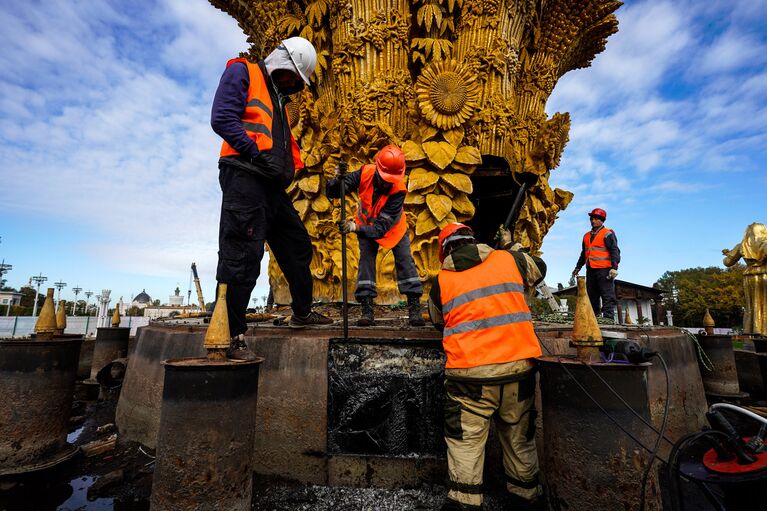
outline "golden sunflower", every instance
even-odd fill
[[[452,129],[462,124],[471,117],[479,102],[479,88],[474,77],[469,69],[454,60],[434,62],[425,67],[416,83],[416,92],[421,111],[426,120],[433,126],[443,129]]]

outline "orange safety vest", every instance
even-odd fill
[[[583,243],[585,250],[585,255],[588,267],[596,269],[599,268],[612,268],[612,264],[609,252],[607,248],[604,240],[607,234],[613,232],[609,229],[603,228],[598,231],[593,240],[591,240],[591,232],[587,232],[583,238]]]
[[[405,192],[406,188],[403,181],[393,184],[388,194],[382,194],[378,199],[375,204],[372,204],[373,190],[373,181],[376,170],[375,164],[369,164],[363,166],[361,170],[361,176],[358,190],[359,200],[356,217],[357,224],[362,225],[372,225],[375,220],[379,215],[390,196],[396,193]],[[407,231],[407,223],[403,211],[400,215],[399,220],[394,223],[384,236],[376,240],[379,244],[385,248],[390,249],[397,245]]]
[[[241,119],[246,133],[256,144],[260,151],[270,150],[273,146],[272,128],[273,114],[273,105],[264,76],[258,65],[250,62],[243,58],[238,58],[227,61],[227,67],[237,62],[246,64],[249,74],[249,86],[246,107]],[[291,132],[290,139],[294,166],[296,170],[304,167],[300,154],[300,149]],[[221,148],[220,157],[233,156],[239,154],[228,142],[224,141]],[[286,109],[285,111],[285,122],[289,123]]]
[[[446,368],[466,368],[510,362],[541,356],[542,352],[533,327],[531,315],[524,296],[524,283],[513,256],[505,250],[495,250],[479,265],[460,272],[441,270],[438,279],[444,320],[443,347],[447,357]]]

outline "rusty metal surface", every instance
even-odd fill
[[[739,385],[739,388],[749,393],[754,397],[759,398],[764,398],[767,394],[767,353],[758,353],[750,351],[735,349],[734,353]]]
[[[204,328],[188,326],[166,326],[153,324],[137,329],[136,348],[129,360],[116,411],[116,422],[120,435],[120,439],[136,441],[153,449],[156,448],[165,371],[162,362],[167,359],[201,357],[206,356],[206,351],[203,347]]]
[[[98,328],[92,358],[90,380],[95,381],[97,373],[105,366],[116,359],[127,357],[130,328],[114,327]]]
[[[659,353],[668,365],[670,394],[669,405],[669,415],[665,434],[674,442],[687,434],[699,431],[706,425],[705,414],[708,408],[697,357],[697,350],[692,340],[678,329],[668,328],[632,328],[627,330],[627,336],[641,345]],[[652,365],[648,372],[648,381],[651,416],[656,429],[660,427],[666,398],[666,386],[663,367],[657,360],[653,360]],[[664,441],[661,445],[660,455],[666,457],[670,450],[670,445]]]
[[[697,340],[713,365],[713,371],[701,368],[705,392],[720,396],[738,396],[741,391],[739,387],[731,335],[696,335]]]
[[[665,360],[669,368],[670,404],[666,434],[672,441],[676,441],[686,434],[698,431],[705,425],[706,398],[698,362],[696,347],[690,338],[681,329],[670,327],[633,327],[616,325],[607,327],[602,325],[603,332],[615,332],[637,342],[642,346],[658,352]],[[536,324],[536,332],[544,347],[543,354],[574,355],[576,350],[569,346],[571,327],[563,325]],[[660,426],[666,398],[665,378],[663,369],[660,363],[655,360],[648,372],[648,382],[651,416],[656,427]],[[665,455],[671,449],[665,441],[661,446],[661,455]]]
[[[0,340],[0,475],[25,472],[45,468],[71,457],[73,450],[66,442],[78,363],[81,338],[58,340]]]
[[[649,453],[640,447],[609,420],[572,380],[555,357],[544,357],[541,362],[540,380],[544,431],[544,447],[542,455],[542,467],[555,509],[610,511],[618,509],[638,509],[639,485],[643,470],[650,458]],[[562,362],[571,373],[612,416],[646,446],[652,446],[657,435],[629,412],[625,407],[585,365],[571,360]],[[594,364],[593,368],[646,420],[650,419],[650,409],[647,365]],[[646,497],[646,510],[661,510],[657,470],[652,470],[648,481]]]
[[[328,383],[328,339],[340,337],[342,329],[332,326],[300,329],[260,324],[248,331],[246,341],[256,354],[266,359],[260,369],[255,451],[255,469],[258,474],[280,476],[305,483],[326,484],[329,476],[327,451]],[[129,362],[118,405],[116,422],[122,439],[134,440],[153,448],[157,445],[164,370],[160,364],[164,359],[205,356],[202,341],[205,331],[204,326],[154,324],[138,329],[136,349]],[[441,338],[439,333],[428,329],[403,331],[378,327],[373,330],[350,328],[350,335],[381,343],[438,342]]]
[[[206,359],[166,361],[156,463],[153,479],[151,505],[152,511],[251,511],[252,494],[253,450],[255,431],[259,365],[263,359],[252,362],[224,362],[212,363]]]
[[[327,479],[326,453],[327,437],[327,391],[328,338],[309,329],[298,332],[284,328],[276,330],[274,337],[261,336],[245,338],[248,344],[258,356],[266,358],[260,370],[259,397],[254,451],[256,473],[281,476],[307,483],[325,484]]]
[[[95,346],[95,339],[83,339],[80,351],[79,362],[77,373],[77,377],[79,380],[90,378],[93,355]]]

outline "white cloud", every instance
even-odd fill
[[[211,98],[226,60],[246,48],[245,38],[234,21],[202,0],[186,1],[171,0],[163,4],[128,4],[115,7],[145,12],[146,16],[117,12],[104,2],[47,3],[34,10],[0,7],[0,21],[5,27],[0,40],[4,50],[0,56],[0,153],[5,203],[16,216],[37,213],[91,226],[94,241],[85,251],[86,257],[109,261],[109,268],[141,275],[175,276],[196,259],[212,279],[215,269],[220,198],[217,163],[220,140],[209,128]],[[157,42],[158,47],[146,46],[131,37]]]
[[[746,67],[757,66],[764,63],[766,58],[764,45],[756,38],[750,35],[734,31],[730,31],[723,34],[710,46],[703,51],[698,64],[693,66],[694,71],[704,76],[733,71]]]

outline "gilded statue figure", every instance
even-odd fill
[[[722,252],[725,256],[723,262],[727,266],[734,266],[742,257],[746,265],[744,272],[745,312],[743,321],[744,333],[767,336],[767,227],[762,223],[752,223],[747,227],[742,241],[731,249],[723,249]]]
[[[251,46],[242,56],[257,62],[287,37],[302,36],[318,49],[313,84],[288,104],[291,127],[305,164],[287,191],[313,242],[312,276],[315,301],[337,301],[342,297],[340,238],[335,222],[340,218],[340,203],[326,199],[322,191],[342,159],[355,171],[389,143],[401,146],[407,161],[407,193],[405,209],[414,260],[425,291],[440,269],[437,241],[439,230],[451,221],[470,222],[476,231],[494,232],[505,220],[513,194],[525,183],[524,199],[513,229],[516,240],[537,254],[547,232],[574,194],[551,186],[549,180],[569,139],[570,119],[568,112],[546,113],[546,103],[558,80],[569,71],[589,66],[619,27],[614,12],[622,3],[616,0],[250,0],[208,0],[237,20]],[[378,304],[393,304],[401,299],[393,274],[395,261],[390,251],[379,251],[377,263]],[[268,268],[275,304],[291,303],[287,283],[274,259]],[[356,274],[359,258],[356,242],[348,248],[349,275]],[[358,202],[351,196],[347,208]]]

